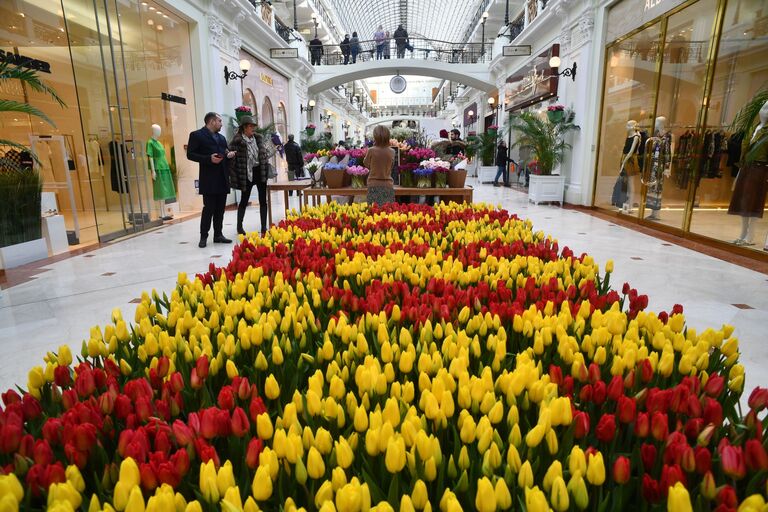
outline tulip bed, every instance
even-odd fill
[[[680,305],[659,314],[646,311],[647,299],[628,285],[612,290],[610,261],[603,272],[588,254],[577,255],[510,213],[484,205],[391,205],[371,208],[330,204],[288,217],[263,238],[246,238],[235,249],[231,262],[190,280],[181,273],[172,294],[145,293],[131,324],[116,309],[108,326],[92,328],[76,362],[68,346],[46,356],[44,366],[31,369],[26,390],[4,392],[0,428],[0,509],[157,511],[246,510],[559,510],[765,510],[767,459],[762,425],[768,390],[757,389],[750,395],[747,415],[739,411],[744,375],[732,327],[700,332],[686,326]]]

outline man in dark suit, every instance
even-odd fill
[[[187,148],[187,159],[200,163],[199,176],[199,192],[203,197],[203,207],[200,226],[200,238],[199,247],[206,247],[208,234],[212,220],[214,231],[214,243],[232,243],[230,239],[225,238],[222,231],[224,211],[229,190],[229,176],[227,159],[231,159],[237,154],[233,151],[228,151],[227,141],[219,132],[222,126],[222,117],[214,112],[209,112],[204,117],[205,127],[190,133]]]

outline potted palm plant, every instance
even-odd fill
[[[31,153],[30,148],[11,140],[0,139],[0,146],[8,148],[0,159],[0,269],[10,268],[44,258],[48,256],[48,249],[45,241],[42,237],[41,216],[41,202],[42,180],[37,170],[30,166],[21,164],[9,155],[25,152]],[[40,80],[36,71],[12,65],[4,61],[0,61],[0,85],[11,80],[18,80],[27,87],[35,91],[45,93],[61,106],[66,106],[54,90]],[[0,112],[12,112],[37,117],[55,127],[52,120],[42,111],[26,102],[4,99],[0,99]],[[32,158],[38,161],[33,153]]]
[[[528,148],[537,164],[531,167],[535,171],[530,175],[529,200],[535,203],[550,201],[558,202],[562,205],[563,200],[565,177],[556,172],[563,160],[567,150],[571,149],[572,145],[564,140],[567,133],[579,129],[573,122],[574,113],[568,109],[563,116],[552,120],[547,116],[529,112],[524,112],[512,117],[510,121],[510,127],[516,134],[512,147]]]
[[[495,130],[493,131],[485,132],[475,136],[470,144],[474,146],[476,154],[479,156],[480,164],[478,171],[478,178],[481,183],[491,182],[496,172],[496,168],[494,164],[494,160],[497,142],[501,135]]]

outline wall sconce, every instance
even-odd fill
[[[559,67],[561,63],[561,59],[557,56],[550,57],[549,63],[550,67],[555,70],[554,74],[551,76],[571,76],[574,82],[575,80],[577,66],[575,62],[571,68],[567,68],[561,72],[557,73],[556,71]]]
[[[468,111],[467,115],[469,122],[469,124],[474,124],[475,120],[476,120],[474,111],[473,110],[469,110],[471,111]]]
[[[300,112],[308,112],[308,113],[312,112],[316,104],[315,100],[311,100],[308,102],[308,106],[300,105]]]
[[[325,114],[321,114],[320,117],[321,122],[328,124],[331,118],[331,115],[327,113]]]
[[[494,97],[489,97],[487,101],[489,106],[490,111],[491,110],[500,110],[504,107],[503,106],[502,104],[495,105],[496,101]]]
[[[237,74],[236,72],[228,70],[228,68],[225,64],[224,70],[225,78],[225,84],[228,84],[229,81],[239,79],[244,79],[250,69],[251,65],[250,60],[244,59],[239,62],[242,74]]]

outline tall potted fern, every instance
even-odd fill
[[[560,119],[552,119],[529,112],[524,112],[511,117],[510,122],[510,129],[516,133],[511,147],[524,148],[530,150],[534,160],[529,166],[531,170],[529,190],[529,201],[536,203],[550,201],[563,203],[565,176],[553,173],[563,161],[565,156],[565,152],[573,147],[564,139],[569,132],[580,129],[573,123],[574,113],[568,109]]]
[[[41,218],[41,202],[42,180],[36,169],[23,166],[15,156],[22,152],[31,152],[29,147],[12,140],[0,139],[0,148],[4,149],[0,158],[0,269],[9,268],[47,257],[48,253],[46,242],[42,239]],[[54,90],[40,80],[36,71],[0,61],[0,84],[17,79],[25,86],[34,91],[46,94],[63,107],[64,103]],[[28,103],[4,98],[0,98],[0,112],[13,112],[40,118],[52,126],[56,126],[52,120],[42,111]],[[32,154],[33,160],[38,159]]]

